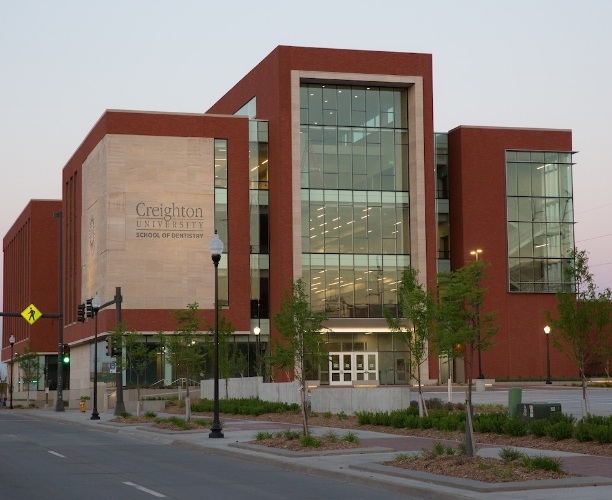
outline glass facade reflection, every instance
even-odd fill
[[[517,292],[555,292],[559,290],[571,291],[573,287],[571,277],[566,276],[565,270],[573,264],[569,254],[574,247],[573,195],[572,190],[572,152],[523,151],[506,151],[506,185],[509,279],[509,290]]]
[[[303,83],[300,88],[301,150],[302,267],[304,280],[310,284],[312,310],[325,311],[328,317],[346,317],[383,318],[383,307],[396,310],[396,286],[401,274],[410,264],[407,102],[405,89],[362,86],[350,86]]]

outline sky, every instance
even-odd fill
[[[606,151],[612,114],[612,2],[608,0],[446,0],[372,0],[246,1],[167,0],[4,1],[0,17],[0,233],[3,237],[31,199],[60,199],[62,168],[106,109],[203,113],[275,47],[281,45],[431,53],[433,57],[434,129],[443,133],[459,125],[472,125],[572,129],[575,152],[574,189],[576,246],[589,252],[589,265],[599,289],[612,286],[612,200],[610,195],[612,172]]]

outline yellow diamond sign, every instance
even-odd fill
[[[33,305],[35,304],[30,304],[21,314],[24,318],[30,325],[34,324],[43,314]]]

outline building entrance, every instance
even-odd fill
[[[330,352],[329,370],[330,376],[329,381],[330,385],[349,385],[354,381],[358,381],[377,380],[378,374],[378,353],[374,352]]]

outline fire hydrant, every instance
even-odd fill
[[[86,410],[86,402],[85,400],[81,400],[79,404],[80,404],[80,410],[81,412],[85,412]]]

